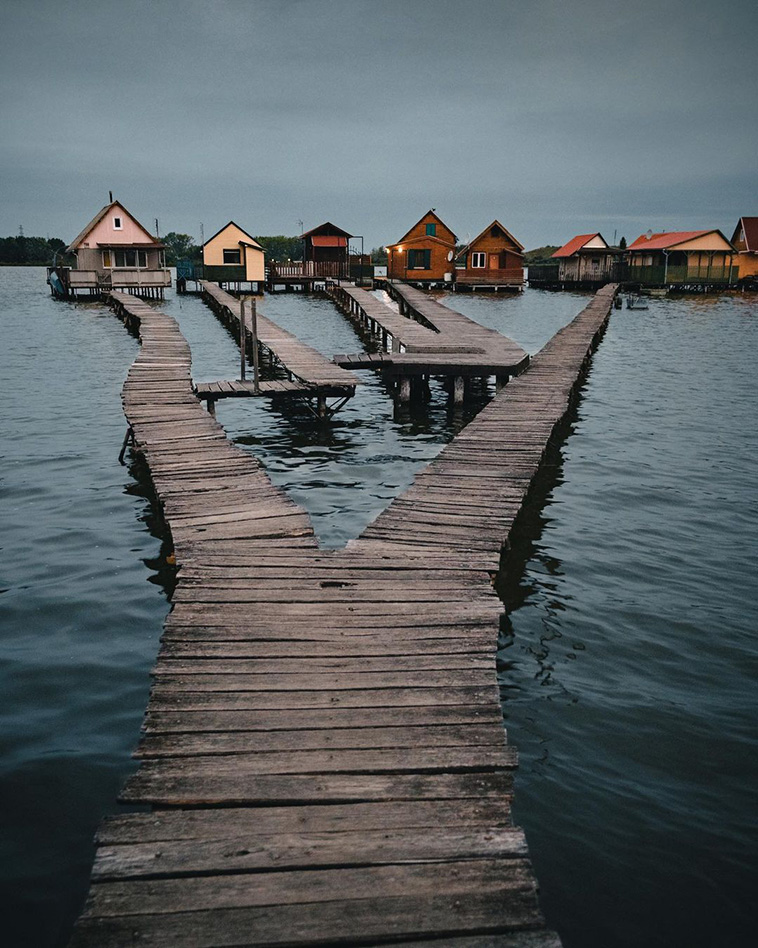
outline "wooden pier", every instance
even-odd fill
[[[205,387],[197,386],[198,397],[205,398],[210,407],[217,398],[237,397],[255,394],[299,396],[315,400],[317,407],[315,413],[321,417],[329,417],[354,395],[359,380],[354,374],[338,366],[266,317],[257,315],[257,343],[270,361],[277,363],[288,376],[290,384],[260,386],[260,391],[256,392],[243,383],[218,382]],[[240,302],[213,283],[200,280],[203,299],[223,322],[231,326],[236,334],[240,335]],[[328,405],[327,398],[337,399],[336,404]],[[247,330],[248,341],[252,344],[252,338]]]
[[[343,368],[379,368],[396,381],[399,401],[409,401],[414,384],[431,376],[440,376],[450,380],[453,399],[456,403],[463,402],[470,379],[495,377],[499,388],[511,377],[524,371],[529,363],[529,355],[512,340],[435,301],[425,293],[405,284],[392,283],[392,293],[400,303],[400,314],[363,289],[345,284],[327,284],[326,291],[345,314],[361,327],[375,335],[383,348],[381,352],[337,355],[334,361]]]
[[[615,287],[607,287],[467,426],[365,532],[341,551],[319,550],[307,515],[270,481],[258,461],[228,441],[219,425],[200,405],[192,389],[189,349],[174,320],[123,294],[113,294],[113,306],[128,323],[139,325],[142,348],[124,387],[124,406],[138,450],[145,456],[181,567],[157,663],[138,757],[143,761],[122,792],[124,802],[153,808],[106,819],[100,828],[90,896],[72,937],[74,946],[377,945],[393,943],[518,948],[556,948],[561,941],[544,926],[523,833],[510,822],[510,801],[516,756],[503,731],[495,662],[500,603],[491,586],[501,552],[553,431],[569,407],[572,392],[609,316]]]

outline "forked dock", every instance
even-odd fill
[[[172,535],[180,572],[155,671],[137,769],[121,795],[125,802],[153,808],[106,819],[101,828],[89,899],[73,937],[76,946],[173,945],[441,944],[511,948],[557,948],[560,939],[545,928],[523,833],[511,823],[510,804],[516,756],[503,731],[495,658],[501,603],[491,586],[501,553],[548,444],[609,317],[615,286],[601,291],[441,453],[365,532],[341,551],[319,550],[307,514],[272,483],[257,460],[230,442],[193,392],[189,349],[174,320],[129,297],[114,294],[113,305],[123,318],[138,325],[143,346],[124,387],[124,408]]]
[[[378,338],[382,348],[380,352],[337,355],[334,362],[344,367],[380,369],[398,381],[399,400],[408,401],[412,384],[433,376],[441,376],[449,380],[455,403],[463,400],[470,379],[495,377],[499,388],[511,377],[524,371],[529,363],[528,353],[512,340],[429,298],[426,294],[404,284],[392,288],[402,303],[399,314],[365,289],[342,283],[327,283],[326,292],[349,318]],[[417,294],[428,302],[428,306],[418,301],[414,309],[404,303],[406,295]]]

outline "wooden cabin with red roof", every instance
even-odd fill
[[[460,251],[456,259],[455,281],[456,289],[473,289],[477,288],[519,290],[524,287],[524,248],[498,220],[494,220],[490,225]]]
[[[78,289],[96,295],[111,289],[123,289],[138,295],[162,298],[164,287],[171,285],[170,271],[165,267],[165,248],[163,243],[147,231],[120,202],[111,200],[109,204],[102,208],[66,249],[76,257],[76,266],[72,268],[56,267],[55,272],[64,292],[58,291],[52,282],[55,295],[75,296]]]
[[[438,216],[433,208],[429,210],[398,242],[387,246],[387,273],[389,278],[417,283],[428,284],[440,282],[452,282],[454,277],[454,260],[457,237]]]
[[[696,231],[648,233],[639,237],[627,249],[628,270],[627,275],[630,282],[646,286],[689,286],[701,288],[735,284],[738,277],[738,268],[735,259],[735,248],[718,229]]]
[[[318,227],[312,229],[302,235],[304,272],[311,276],[344,279],[349,278],[349,241],[352,235],[330,222],[326,222]]]
[[[616,279],[621,252],[607,244],[601,233],[577,235],[552,254],[552,259],[556,260],[558,265],[558,283],[591,288],[603,285]]]
[[[734,232],[731,242],[736,249],[737,255],[734,262],[739,271],[738,276],[740,282],[748,281],[755,284],[758,280],[758,217],[741,217]]]

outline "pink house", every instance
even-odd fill
[[[164,245],[141,225],[119,201],[112,201],[101,210],[68,247],[67,251],[76,255],[77,264],[65,276],[71,289],[81,288],[94,289],[117,288],[154,290],[170,285],[170,271],[166,269]]]

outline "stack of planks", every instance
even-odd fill
[[[504,738],[495,668],[497,626],[502,608],[491,587],[491,575],[534,466],[608,317],[614,289],[608,288],[535,359],[533,386],[508,388],[489,406],[479,430],[470,425],[390,508],[345,551],[319,551],[306,514],[272,485],[256,460],[233,447],[192,394],[188,348],[172,319],[129,297],[113,294],[114,308],[140,324],[142,349],[124,387],[124,406],[138,449],[144,453],[174,538],[179,577],[159,656],[138,757],[143,761],[122,792],[124,801],[154,808],[107,819],[101,828],[89,899],[74,933],[73,945],[209,946],[403,943],[516,948],[554,948],[561,943],[543,924],[523,833],[511,824],[510,801],[516,756]],[[515,441],[513,458],[504,453],[503,437]]]

